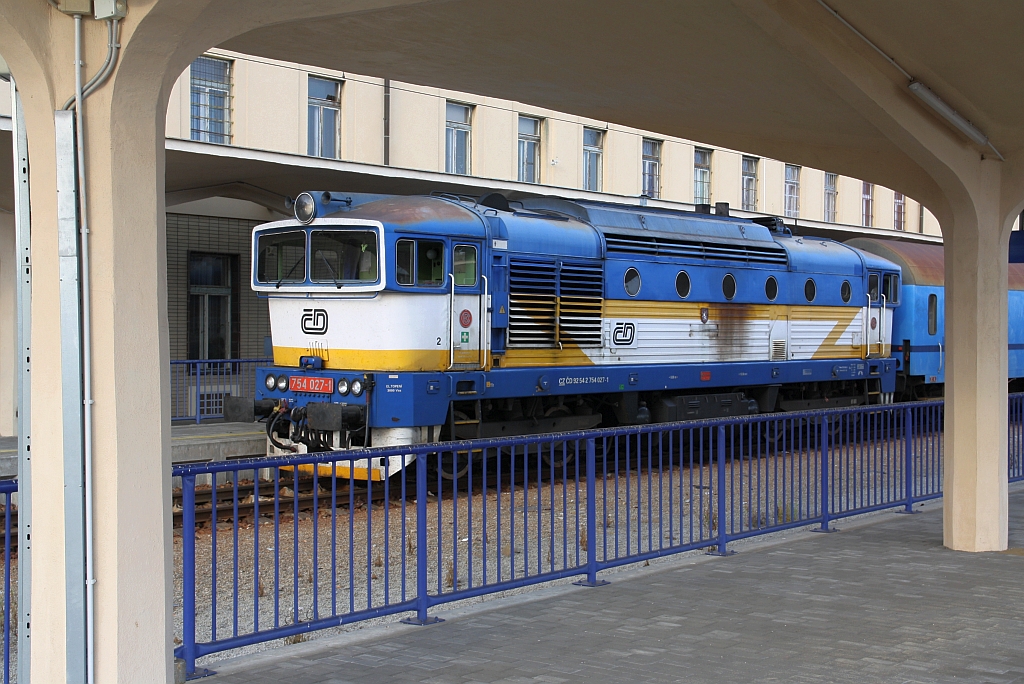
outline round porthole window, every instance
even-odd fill
[[[677,294],[680,298],[685,298],[690,294],[691,288],[691,283],[689,275],[684,271],[680,271],[677,275],[675,282],[675,287]]]
[[[639,292],[641,288],[641,276],[636,268],[631,267],[625,272],[624,279],[624,287],[628,295],[632,297],[636,296]]]
[[[778,284],[776,279],[770,276],[766,281],[765,286],[765,293],[768,300],[773,301],[778,297]]]
[[[806,300],[810,302],[814,301],[816,294],[816,286],[814,280],[810,278],[806,280],[805,285],[804,291]]]
[[[735,297],[737,289],[736,280],[732,274],[726,274],[723,279],[722,286],[724,296],[727,300],[731,300]]]
[[[844,281],[841,286],[841,298],[844,303],[849,303],[852,296],[852,289],[850,284],[848,281]]]

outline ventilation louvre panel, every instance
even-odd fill
[[[788,261],[786,250],[778,245],[737,245],[650,236],[606,233],[605,237],[608,253],[629,254],[697,259],[708,261],[724,261],[760,264],[787,265]]]
[[[787,359],[787,344],[786,340],[772,340],[771,345],[771,361],[783,361]]]
[[[544,262],[510,259],[509,274],[509,314],[508,343],[510,347],[527,348],[552,348],[568,344],[583,347],[601,347],[602,337],[603,269],[598,264]]]

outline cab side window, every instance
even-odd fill
[[[442,286],[445,282],[444,253],[445,245],[441,241],[401,239],[396,242],[396,280],[399,285]]]
[[[871,301],[874,302],[879,300],[879,274],[870,272],[868,280],[868,293]]]
[[[899,294],[899,277],[895,274],[885,274],[883,280],[883,288],[882,293],[887,303],[894,304],[898,302]]]
[[[454,248],[453,257],[453,273],[456,286],[472,286],[476,285],[477,277],[477,251],[476,247],[469,245],[458,245]]]

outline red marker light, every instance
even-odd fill
[[[703,381],[710,381],[711,379],[711,372],[709,371],[701,371],[700,374],[700,380]]]

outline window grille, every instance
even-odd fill
[[[446,105],[446,135],[445,139],[446,151],[446,160],[445,171],[452,174],[467,175],[471,173],[470,157],[471,153],[471,106],[449,102]]]
[[[800,214],[800,166],[788,165],[785,166],[785,185],[784,189],[785,195],[785,217],[798,218]]]
[[[894,194],[894,229],[900,231],[905,231],[905,197],[902,193],[896,192]]]
[[[711,161],[712,151],[708,149],[696,148],[694,154],[694,204],[710,204],[711,198]]]
[[[603,131],[590,128],[584,128],[583,135],[583,189],[588,191],[601,192],[603,185]]]
[[[862,182],[862,225],[866,227],[873,227],[873,184],[866,182]]]
[[[311,76],[308,80],[308,109],[307,152],[310,157],[338,158],[338,147],[340,112],[340,95],[341,83]]]
[[[540,143],[541,123],[539,119],[530,117],[520,116],[518,124],[518,178],[519,182],[540,183],[540,166],[538,162],[540,151]]]
[[[824,219],[827,222],[837,222],[837,194],[838,176],[834,173],[825,173]]]
[[[660,161],[661,141],[643,139],[642,144],[642,194],[652,198],[660,198]]]
[[[223,144],[230,144],[232,135],[231,126],[231,61],[208,57],[199,57],[192,63],[190,71],[191,89],[191,140]]]
[[[742,208],[747,211],[757,211],[757,174],[758,158],[744,156],[742,159]]]

